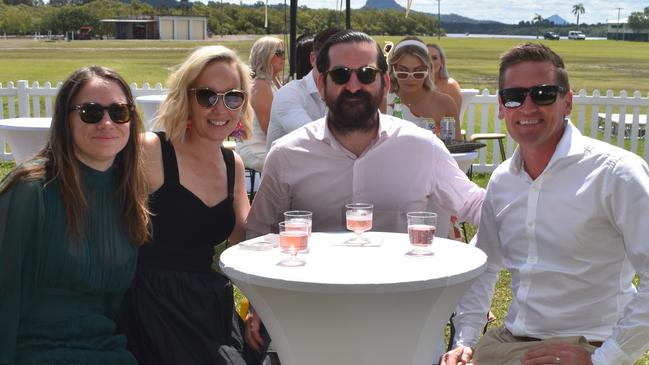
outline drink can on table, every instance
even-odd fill
[[[450,117],[443,117],[440,122],[440,137],[443,141],[447,142],[455,140],[455,122],[454,118]]]

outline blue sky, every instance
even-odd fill
[[[610,20],[617,20],[618,8],[622,8],[619,17],[624,18],[634,11],[641,11],[649,5],[649,0],[573,0],[569,1],[563,0],[441,0],[440,5],[442,14],[454,13],[474,19],[494,20],[506,23],[517,23],[521,20],[531,20],[537,13],[546,18],[556,14],[571,22],[577,22],[572,12],[572,5],[580,3],[584,6],[587,13],[580,15],[580,22],[592,23],[603,22]],[[340,0],[298,0],[300,5],[305,5],[312,8],[326,8],[335,9],[340,4]],[[412,9],[426,12],[437,13],[437,0],[412,0]],[[364,5],[367,0],[351,0],[351,8],[358,8]],[[284,3],[284,0],[268,0],[269,4],[278,3]],[[407,0],[395,0],[401,5],[405,7]],[[242,0],[246,4],[254,3],[258,0]],[[223,0],[228,2],[239,3],[239,0]],[[198,0],[204,2],[208,0]],[[286,0],[287,4],[291,1]]]

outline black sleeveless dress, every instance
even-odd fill
[[[228,197],[213,207],[208,207],[196,196],[180,184],[176,156],[172,144],[166,140],[163,132],[157,132],[161,142],[164,173],[164,183],[157,191],[151,194],[149,203],[153,227],[153,242],[139,248],[136,276],[124,299],[118,319],[119,330],[127,336],[129,348],[141,365],[188,365],[251,364],[255,362],[252,352],[244,343],[242,322],[234,310],[232,285],[227,277],[211,269],[215,246],[228,238],[235,225],[235,216],[233,207],[234,171],[234,157],[232,151],[221,148],[227,169]]]

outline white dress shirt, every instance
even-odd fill
[[[248,236],[256,236],[277,231],[277,223],[283,220],[283,212],[295,209],[313,211],[313,231],[345,231],[345,204],[353,202],[374,203],[373,231],[407,232],[406,212],[426,210],[433,201],[438,207],[467,221],[478,222],[485,191],[468,179],[440,140],[431,133],[403,120],[381,114],[377,137],[365,151],[358,157],[338,143],[326,125],[326,117],[307,125],[278,140],[268,153],[259,190],[255,196],[247,222]]]
[[[488,256],[488,269],[473,285],[458,305],[455,323],[458,335],[457,342],[472,346],[476,344],[489,308],[499,271],[504,268],[510,271],[513,298],[504,324],[516,336],[547,338],[583,335],[590,341],[605,341],[602,347],[595,351],[592,358],[594,364],[632,365],[648,348],[649,321],[649,171],[646,163],[636,155],[606,143],[583,136],[569,121],[564,133],[547,167],[537,179],[532,180],[523,168],[519,150],[495,170],[489,183],[476,243]],[[640,277],[640,285],[637,291],[632,282],[636,271]]]
[[[269,124],[267,130],[266,145],[268,151],[273,142],[292,131],[301,127],[308,123],[324,117],[327,110],[326,104],[322,101],[315,82],[312,70],[301,79],[291,81],[278,90],[273,99]]]

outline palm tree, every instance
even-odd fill
[[[536,25],[537,37],[537,39],[539,39],[539,35],[540,33],[539,28],[541,24],[542,24],[544,20],[542,16],[539,14],[535,14],[534,18],[532,19],[532,23]]]
[[[582,3],[577,4],[573,5],[572,10],[573,16],[574,14],[577,18],[577,28],[579,25],[579,20],[580,14],[584,14],[585,13],[585,9]]]

